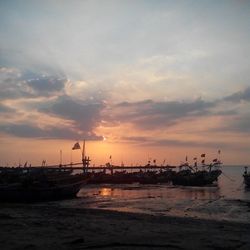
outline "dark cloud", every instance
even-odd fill
[[[31,125],[26,123],[17,124],[13,124],[9,123],[10,124],[1,124],[0,127],[0,131],[4,133],[19,137],[28,138],[32,138],[53,139],[70,139],[68,140],[83,138],[89,140],[102,140],[102,136],[98,136],[94,133],[86,133],[82,132],[80,133],[77,131],[73,130],[69,128],[53,127],[49,127],[45,129],[40,128],[35,125]]]
[[[50,95],[55,92],[58,92],[63,90],[66,82],[66,79],[58,79],[46,77],[41,77],[43,78],[40,78],[29,80],[26,82],[29,87],[38,95],[46,95],[44,96]]]
[[[25,78],[25,73],[22,73],[16,69],[1,67],[0,70],[0,86],[1,90],[0,95],[0,99],[4,100],[8,99],[29,98],[33,98],[41,96],[52,96],[60,92],[63,92],[66,81],[66,78],[45,77],[36,75],[36,78],[34,79]]]
[[[146,100],[144,101],[131,103],[125,102],[119,104],[114,107],[115,113],[109,117],[111,120],[123,122],[127,122],[131,123],[140,128],[145,129],[149,129],[160,128],[166,126],[170,126],[177,123],[180,120],[197,116],[207,115],[210,114],[209,109],[215,106],[215,103],[198,100],[191,102],[165,101],[167,102],[157,102],[150,100]]]
[[[173,147],[173,146],[189,148],[189,147],[206,148],[220,149],[231,148],[237,148],[238,146],[229,144],[218,140],[212,142],[204,141],[191,141],[179,140],[161,139],[157,139],[146,137],[122,137],[121,139],[125,141],[134,142],[132,143],[137,143],[142,146],[142,145],[145,146],[162,147],[166,146]]]
[[[45,77],[34,74],[36,78],[32,79],[25,79],[26,77],[31,76],[31,73],[25,74],[16,69],[2,67],[0,70],[0,86],[1,90],[0,95],[0,99],[5,100],[25,98],[54,97],[58,97],[44,101],[44,99],[33,102],[28,102],[22,106],[20,106],[20,111],[30,111],[34,110],[37,112],[45,113],[55,117],[59,117],[66,120],[70,120],[72,125],[70,129],[62,124],[57,127],[52,128],[48,126],[44,129],[39,128],[39,126],[33,125],[28,121],[24,121],[20,124],[8,124],[1,122],[0,127],[0,131],[16,136],[25,137],[54,138],[59,138],[70,139],[79,137],[93,139],[102,139],[102,137],[97,136],[93,131],[99,123],[101,118],[100,114],[103,108],[103,104],[91,101],[77,101],[68,96],[64,95],[64,91],[66,79],[61,79],[54,77]],[[0,103],[0,113],[8,113],[16,111]]]
[[[246,101],[249,102],[250,100],[250,87],[247,87],[245,90],[237,92],[231,95],[224,98],[224,100],[234,102]]]
[[[148,143],[147,145],[150,146],[175,146],[192,147],[202,147],[219,148],[225,148],[226,144],[226,143],[221,142],[217,141],[213,142],[197,141],[185,141],[175,140],[164,139],[160,140],[156,140]]]
[[[39,107],[32,107],[37,109],[39,112],[49,114],[54,117],[58,117],[62,118],[59,125],[52,126],[46,126],[45,128],[41,128],[36,124],[24,121],[18,124],[6,123],[0,124],[0,131],[9,134],[20,137],[34,138],[55,139],[77,139],[82,138],[90,140],[101,140],[104,138],[95,134],[94,129],[98,126],[101,119],[101,115],[100,114],[103,108],[103,103],[92,103],[89,101],[82,102],[73,100],[70,96],[61,96],[55,100],[45,103],[39,103]],[[63,123],[63,119],[67,120],[72,122],[70,126]],[[3,106],[0,106],[0,111],[7,109]]]
[[[35,96],[33,95],[27,91],[25,91],[26,86],[24,84],[20,84],[18,85],[9,83],[5,85],[1,84],[0,100],[16,99],[23,98],[31,98]]]
[[[62,96],[57,99],[57,100],[52,102],[48,104],[46,108],[44,108],[40,109],[41,112],[45,112],[53,115],[56,116],[73,121],[74,121],[76,126],[83,131],[91,132],[99,123],[101,119],[101,112],[104,107],[105,106],[101,103],[93,103],[90,101],[77,101],[68,96]]]
[[[235,132],[240,133],[245,133],[250,134],[250,113],[246,114],[244,114],[238,115],[233,117],[233,119],[227,120],[226,125],[221,128],[219,128],[223,131]]]
[[[21,76],[19,71],[15,69],[10,68],[0,67],[0,87],[1,89],[0,94],[0,98],[1,100],[10,99],[25,98],[32,97],[31,93],[29,93],[28,88],[28,86],[21,80]]]
[[[98,127],[102,120],[106,122],[106,126],[116,126],[120,123],[129,123],[142,130],[161,129],[168,126],[172,126],[190,119],[213,115],[228,117],[229,121],[225,129],[226,130],[250,133],[249,124],[250,117],[245,117],[240,114],[238,108],[225,107],[225,101],[236,102],[240,102],[241,100],[250,101],[250,87],[226,97],[212,102],[204,101],[200,99],[192,101],[159,101],[147,100],[136,102],[122,102],[108,107],[101,101],[97,101],[104,99],[103,93],[96,95],[93,89],[93,96],[97,95],[97,98],[87,98],[89,95],[89,88],[86,93],[85,100],[74,99],[64,93],[66,79],[63,78],[43,76],[29,73],[25,74],[15,69],[5,68],[0,68],[0,99],[36,98],[41,96],[46,97],[54,96],[46,101],[41,97],[41,101],[29,102],[20,107],[25,111],[30,110],[48,114],[54,117],[59,117],[66,120],[71,121],[71,128],[65,127],[61,123],[59,127],[42,129],[37,126],[26,123],[15,125],[11,124],[5,125],[0,125],[1,130],[14,135],[25,137],[60,138],[71,139],[79,135],[89,136],[95,138],[99,138],[93,131]],[[0,103],[0,113],[13,113],[15,110]],[[144,138],[137,137],[143,142],[146,142]],[[238,119],[230,120],[231,117],[235,117]],[[27,78],[32,76],[36,77],[32,79]],[[173,143],[179,143],[175,141]],[[171,141],[166,142],[171,143]]]
[[[222,111],[214,112],[214,115],[223,116],[230,116],[237,115],[238,114],[237,110],[224,110]]]
[[[25,123],[21,124],[13,124],[9,123],[11,124],[1,124],[0,126],[0,130],[5,133],[20,137],[25,137],[29,138],[38,137],[43,137],[45,134],[43,130],[39,128],[32,125],[26,124]]]

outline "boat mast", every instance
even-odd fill
[[[221,163],[220,154],[221,154],[221,150],[219,148],[218,153],[218,159],[219,163]]]
[[[89,168],[89,164],[91,160],[90,161],[89,157],[86,157],[85,146],[85,139],[83,142],[82,157],[83,168],[83,172],[86,173],[87,171],[88,166]]]
[[[83,142],[82,155],[82,161],[84,161],[85,157],[85,139]]]
[[[60,162],[59,167],[63,166],[62,165],[62,150],[60,150]]]

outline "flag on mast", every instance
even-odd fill
[[[76,142],[72,148],[72,150],[82,149],[81,148],[79,142]]]
[[[201,157],[205,157],[205,154],[201,154]]]

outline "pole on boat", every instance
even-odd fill
[[[60,165],[59,165],[61,168],[62,164],[62,150],[60,150]]]
[[[85,139],[83,142],[82,155],[82,162],[84,160],[85,156]]]
[[[85,140],[83,140],[82,155],[83,170],[84,174],[85,173],[87,169],[86,170],[87,164],[85,153]]]
[[[204,153],[202,155],[201,153],[202,162],[201,160],[202,165],[203,170],[205,166],[205,160],[206,154]]]
[[[197,157],[195,157],[193,158],[194,162],[194,166],[196,173],[198,169],[197,164]]]
[[[220,163],[221,161],[220,156],[221,152],[220,148],[218,151],[218,159]]]
[[[70,166],[72,167],[73,164],[72,159],[72,151],[71,149],[70,160]]]
[[[246,166],[243,168],[245,169],[244,174],[245,175],[249,174],[248,173],[248,167]]]

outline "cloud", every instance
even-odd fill
[[[21,80],[21,72],[17,69],[14,68],[0,67],[0,87],[1,89],[0,94],[0,98],[1,100],[10,99],[14,99],[26,97],[32,97],[31,93],[29,93],[28,87],[25,83],[25,82]]]
[[[166,146],[173,147],[177,146],[178,147],[184,147],[186,148],[193,147],[204,148],[202,147],[215,148],[224,148],[222,149],[230,148],[230,149],[239,147],[237,146],[239,145],[233,145],[219,140],[209,141],[197,141],[185,140],[165,139],[158,139],[152,138],[145,136],[137,137],[136,135],[135,137],[131,136],[132,137],[123,137],[120,139],[127,141],[140,144],[140,145],[147,146],[162,147]]]
[[[102,103],[94,103],[90,101],[77,101],[68,96],[59,96],[59,97],[48,100],[41,99],[42,101],[29,104],[30,112],[34,111],[34,118],[30,121],[29,116],[24,116],[20,121],[20,119],[15,122],[8,121],[2,121],[0,125],[0,131],[12,135],[22,137],[33,138],[56,139],[75,139],[84,138],[90,140],[101,140],[104,138],[96,134],[95,131],[101,120],[101,112],[104,107]],[[1,105],[0,110],[7,111],[5,106]],[[54,119],[49,119],[46,123],[46,116]],[[41,122],[40,117],[42,117],[42,125]]]
[[[5,115],[11,113],[7,120],[3,118],[0,122],[0,131],[17,136],[24,137],[57,138],[71,139],[77,137],[97,139],[102,139],[102,137],[96,135],[94,131],[101,119],[101,112],[103,108],[103,103],[96,98],[90,98],[86,100],[82,99],[77,99],[66,94],[66,84],[69,81],[65,78],[39,75],[38,73],[24,72],[14,68],[0,67],[0,86],[1,90],[0,95],[0,114]],[[32,113],[36,118],[30,122],[29,118]],[[61,123],[52,126],[53,119]],[[46,122],[46,116],[50,115],[51,119]],[[19,116],[12,114],[19,111]],[[82,89],[82,91],[88,92],[88,89]],[[43,122],[41,127],[39,123]],[[69,89],[71,85],[67,86]]]
[[[65,83],[68,81],[64,78],[59,78],[44,76],[37,74],[32,74],[37,76],[35,79],[31,79],[27,78],[30,74],[26,74],[26,73],[14,68],[0,67],[0,84],[1,90],[0,95],[0,99],[5,100],[11,99],[26,98],[32,98],[44,96],[46,97],[49,96],[57,95],[64,92]]]
[[[113,107],[114,113],[110,115],[110,120],[116,121],[120,122],[131,123],[138,127],[142,129],[156,129],[176,124],[180,120],[187,118],[189,118],[211,114],[210,113],[209,109],[215,106],[215,103],[210,102],[206,102],[202,100],[197,100],[190,102],[169,101],[163,102],[158,102],[151,100],[146,100],[144,101],[131,103],[127,102],[120,103]]]
[[[70,139],[68,140],[83,138],[87,140],[102,140],[102,136],[98,136],[94,133],[80,133],[77,131],[67,127],[58,127],[60,126],[55,127],[39,128],[37,125],[33,124],[22,123],[18,124],[14,124],[8,123],[10,124],[1,124],[0,127],[0,131],[4,132],[4,133],[19,137],[28,138],[32,138],[53,139]]]
[[[230,116],[237,115],[238,114],[237,110],[234,110],[230,109],[232,110],[227,110],[215,111],[214,114],[218,116]]]
[[[54,100],[47,104],[46,103],[47,107],[39,109],[40,112],[44,112],[56,116],[75,122],[76,127],[77,127],[83,131],[87,131],[88,132],[93,130],[97,126],[101,119],[101,112],[104,107],[103,103],[99,103],[88,101],[78,101],[73,99],[69,96],[65,96],[61,96],[54,101]]]
[[[0,112],[2,115],[11,114],[7,120],[3,118],[0,122],[0,131],[13,135],[22,137],[57,138],[71,139],[76,138],[102,139],[102,137],[96,135],[94,131],[101,119],[100,114],[103,108],[103,103],[95,98],[92,100],[80,100],[65,94],[65,90],[67,79],[28,73],[22,72],[14,68],[1,67],[0,70],[0,86],[1,90],[0,95]],[[60,124],[56,124],[52,127],[51,120],[47,121],[44,115],[48,115],[56,121],[60,118]],[[32,113],[36,118],[31,121],[28,119]],[[13,115],[15,111],[22,115],[21,116]],[[42,129],[38,123],[42,121]],[[38,117],[40,113],[42,118]],[[30,77],[36,77],[31,79]]]
[[[234,116],[230,119],[228,119],[225,126],[222,126],[221,130],[224,131],[228,131],[232,132],[243,133],[250,134],[250,113],[245,113],[247,114],[239,114],[236,116]]]
[[[26,84],[34,91],[32,92],[37,94],[35,95],[42,96],[47,96],[61,91],[64,89],[67,79],[59,79],[47,77],[40,77],[42,78],[33,79],[26,81]]]
[[[250,102],[250,87],[247,87],[245,90],[237,92],[224,98],[224,100],[228,101],[235,102],[245,101]]]
[[[7,106],[0,103],[0,114],[3,113],[7,113],[7,114],[12,113],[16,112],[14,111],[16,110],[9,107],[7,107]]]
[[[217,141],[210,142],[206,141],[194,141],[176,140],[163,139],[159,140],[154,140],[148,143],[147,145],[150,146],[173,146],[192,147],[202,147],[219,148],[225,148],[227,145],[228,144],[223,142]]]

